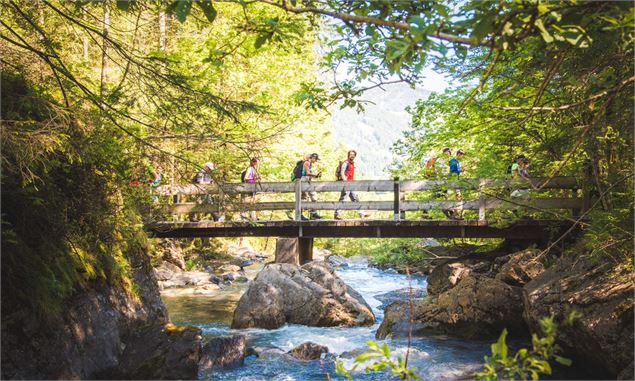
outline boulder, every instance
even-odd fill
[[[155,330],[151,326],[136,332],[136,346],[126,346],[121,357],[121,361],[114,373],[100,375],[98,378],[109,379],[196,379],[198,374],[198,363],[200,355],[201,330],[195,327],[187,326],[176,326],[172,324],[167,324],[162,331]],[[127,370],[123,373],[119,373],[123,369]]]
[[[222,277],[223,281],[233,282],[234,281],[241,275],[235,272],[228,272],[223,274],[222,273]]]
[[[457,262],[445,263],[435,267],[431,272],[427,280],[428,285],[427,288],[429,294],[436,295],[441,293],[455,286],[460,280],[465,278],[471,274],[471,270],[465,263]]]
[[[312,326],[348,326],[371,325],[375,320],[372,310],[360,295],[341,280],[335,273],[332,267],[324,262],[312,262],[300,267],[292,264],[276,263],[268,264],[255,278],[246,292],[242,295],[234,312],[232,328],[250,328],[255,327],[271,329],[278,328],[286,323],[302,324]]]
[[[296,347],[287,353],[294,357],[301,360],[316,360],[321,358],[322,353],[329,353],[328,347],[316,344],[312,342],[305,342]]]
[[[507,261],[501,265],[495,278],[501,280],[506,283],[515,286],[522,286],[542,273],[545,269],[543,264],[540,260],[540,251],[535,249],[530,249],[518,252],[505,257]]]
[[[463,279],[454,287],[436,296],[414,301],[414,323],[412,328],[414,335],[447,334],[463,338],[493,338],[499,335],[504,327],[512,333],[526,333],[526,327],[522,319],[521,289],[506,284],[502,281],[482,276],[470,276]],[[398,336],[407,335],[408,331],[410,310],[408,301],[401,301],[390,304],[386,309],[384,319],[376,334],[377,339],[383,339],[389,336]]]
[[[244,365],[244,359],[246,352],[246,341],[245,336],[240,335],[225,337],[219,337],[212,339],[202,347],[199,363],[199,371],[208,371],[214,368],[230,368]]]
[[[166,281],[171,279],[178,273],[182,271],[179,267],[171,263],[167,262],[161,262],[161,264],[154,269],[155,276],[158,281]]]
[[[343,257],[338,255],[331,255],[326,258],[327,262],[334,267],[348,267],[348,262],[347,264],[346,258]]]
[[[378,307],[381,309],[385,308],[387,305],[396,301],[406,301],[410,299],[411,291],[408,287],[396,290],[384,294],[376,295],[375,298],[376,299],[383,303]],[[419,287],[412,287],[412,298],[416,300],[421,299],[427,296],[427,292],[425,288]]]
[[[561,259],[523,287],[524,318],[532,330],[538,330],[540,318],[554,314],[556,321],[562,321],[570,309],[576,309],[582,316],[575,320],[572,326],[560,325],[557,338],[559,344],[564,350],[564,355],[572,359],[575,365],[585,365],[592,369],[600,369],[602,373],[592,375],[597,378],[631,377],[633,373],[634,307],[634,274],[626,266],[612,262],[607,257],[600,260],[586,257],[570,256]]]
[[[185,270],[186,266],[182,250],[177,243],[176,240],[170,239],[165,239],[164,242],[163,260],[172,264],[173,264],[182,270]]]
[[[217,272],[223,274],[221,273],[234,272],[238,272],[241,270],[240,266],[230,264],[226,264],[221,266],[217,269]]]

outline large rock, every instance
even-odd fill
[[[501,281],[482,276],[470,276],[460,281],[455,287],[435,296],[431,296],[419,301],[414,301],[414,315],[413,334],[417,335],[440,334],[447,334],[464,338],[489,338],[498,336],[504,327],[511,332],[526,332],[526,327],[522,319],[521,289],[506,284]],[[384,319],[376,334],[377,339],[382,339],[388,336],[398,336],[407,335],[409,327],[409,320],[410,310],[408,301],[400,301],[389,305],[385,311]]]
[[[138,330],[135,334],[135,346],[126,346],[122,354],[122,358],[119,368],[103,374],[98,378],[114,379],[197,379],[202,335],[199,328],[188,326],[182,327],[168,324],[160,332],[152,326]]]
[[[199,371],[207,371],[213,368],[229,368],[243,365],[246,351],[246,341],[245,336],[241,335],[226,337],[219,337],[212,339],[203,346],[199,363]]]
[[[176,240],[172,239],[165,239],[164,242],[163,260],[172,264],[173,264],[183,271],[186,267],[183,252],[181,248],[178,244]]]
[[[166,309],[161,300],[156,280],[146,252],[131,250],[126,254],[137,291],[134,295],[114,285],[97,285],[92,289],[82,291],[66,300],[59,320],[46,321],[25,308],[2,309],[2,354],[1,379],[191,379],[197,376],[198,352],[200,345],[200,329],[165,326],[169,322]]]
[[[294,357],[301,360],[316,360],[321,358],[322,353],[329,353],[328,347],[313,343],[314,342],[305,342],[294,348],[287,353]]]
[[[452,263],[445,263],[435,267],[428,276],[427,281],[427,290],[430,295],[437,295],[455,286],[460,280],[465,278],[471,274],[471,269],[466,264],[459,262],[454,262]]]
[[[566,316],[568,309],[574,309],[582,315],[572,326],[560,325],[558,332],[558,343],[565,351],[565,356],[571,357],[576,365],[586,365],[592,369],[599,369],[604,373],[594,376],[599,378],[632,377],[633,365],[634,316],[633,312],[634,298],[633,273],[627,268],[614,264],[607,258],[598,261],[591,258],[577,257],[565,257],[523,287],[524,316],[529,326],[534,330],[538,330],[540,318],[554,314],[556,321],[560,321]]]
[[[161,262],[161,264],[153,269],[157,280],[160,281],[167,281],[173,278],[178,273],[182,271],[179,267],[171,263],[167,262]]]
[[[543,272],[546,269],[540,259],[541,250],[529,249],[509,255],[511,256],[496,259],[506,259],[498,271],[495,277],[500,280],[508,284],[515,286],[523,286]]]
[[[371,309],[361,296],[336,276],[332,267],[324,262],[312,262],[300,267],[290,264],[269,264],[260,272],[240,299],[234,313],[232,328],[249,328],[254,327],[274,329],[286,323],[293,323],[314,326],[350,326],[369,325],[376,321]]]

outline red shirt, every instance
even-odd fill
[[[344,176],[347,181],[353,181],[354,179],[354,170],[355,170],[354,166],[354,162],[350,160],[348,160],[344,162],[345,166],[344,171]]]

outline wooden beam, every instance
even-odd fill
[[[488,179],[468,178],[456,180],[405,180],[400,182],[400,191],[417,191],[447,189],[477,189],[481,186],[488,188],[516,187],[525,186],[542,187],[542,189],[577,189],[581,187],[575,177],[555,177],[551,178],[535,178],[515,180],[509,179]],[[227,183],[220,185],[214,184],[202,185],[198,184],[176,185],[166,185],[158,187],[155,192],[159,195],[172,195],[176,194],[187,195],[214,193],[219,193],[220,189],[227,195],[258,193],[294,193],[296,189],[295,182],[262,182],[258,183]],[[361,180],[352,182],[334,181],[315,181],[302,183],[302,191],[331,192],[351,191],[362,192],[394,192],[394,182],[390,180]]]
[[[530,208],[545,209],[581,209],[583,205],[583,200],[579,198],[548,198],[526,199],[513,199],[508,202],[494,198],[460,201],[451,200],[439,201],[434,200],[428,201],[402,200],[398,198],[396,201],[326,202],[310,202],[302,203],[300,208],[320,210],[364,210],[395,211],[396,206],[399,211],[414,211],[450,209],[459,207],[462,203],[463,210],[478,210],[482,212],[486,209],[495,209],[499,208],[510,209]],[[244,204],[225,204],[226,211],[252,211],[275,210],[299,210],[298,202],[262,202],[255,204],[248,203]],[[184,214],[198,212],[217,212],[217,206],[210,204],[186,203],[180,203],[167,208],[166,212],[173,214]]]

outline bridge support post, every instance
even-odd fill
[[[288,238],[280,237],[276,240],[275,263],[288,263],[297,265],[301,265],[313,261],[313,238],[299,237],[301,238]]]
[[[298,247],[299,261],[300,265],[304,265],[304,264],[313,261],[313,243],[314,239],[311,237],[309,238],[303,237],[298,238]]]

